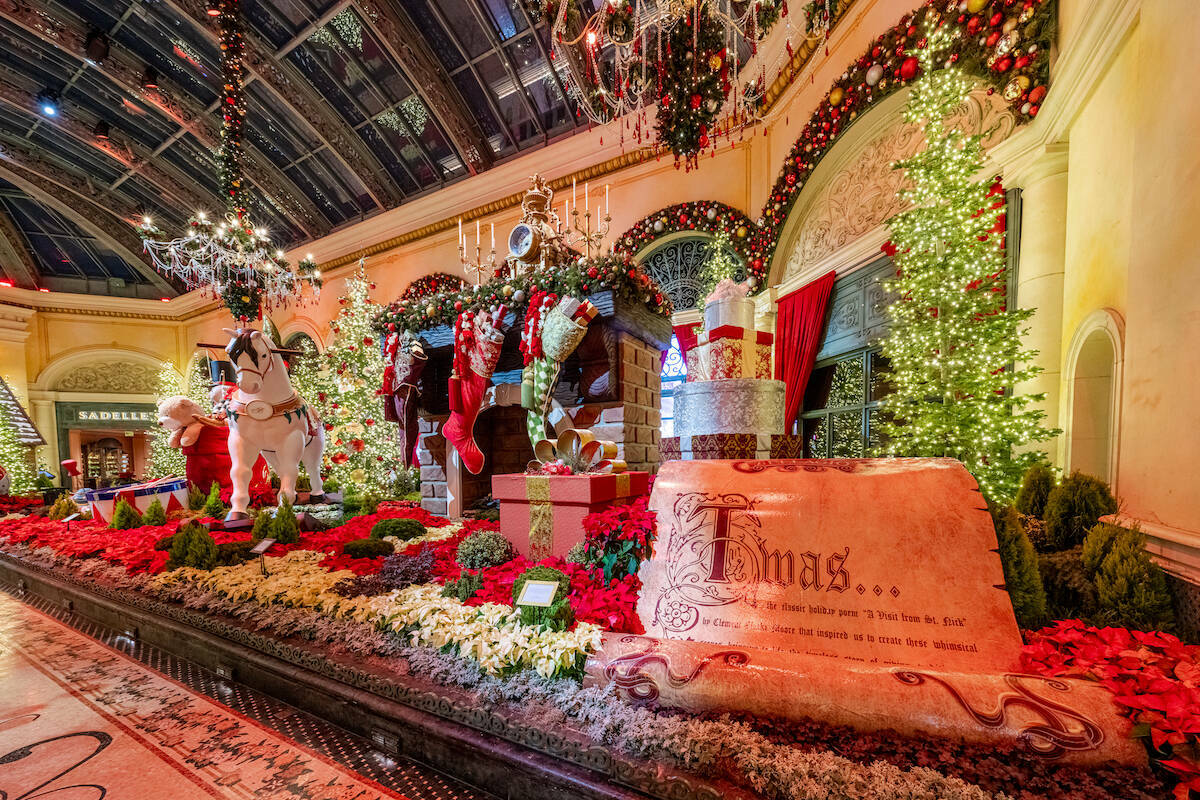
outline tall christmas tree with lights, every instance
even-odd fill
[[[331,473],[345,490],[355,487],[365,492],[383,493],[390,483],[392,470],[398,466],[398,449],[388,426],[383,425],[383,398],[376,392],[383,386],[384,358],[372,321],[380,309],[368,296],[373,285],[366,276],[360,261],[358,272],[346,281],[346,290],[338,317],[330,324],[335,338],[322,356],[325,368],[318,371],[303,367],[297,383],[305,393],[315,391],[315,396],[304,395],[319,408],[326,427],[325,457]]]
[[[993,181],[976,179],[985,159],[980,138],[947,127],[946,119],[967,96],[973,82],[957,68],[939,60],[951,37],[945,23],[928,31],[926,46],[917,53],[923,75],[913,84],[905,119],[923,127],[926,145],[922,151],[894,166],[905,171],[911,187],[901,192],[910,209],[888,220],[897,276],[887,287],[899,298],[888,308],[893,324],[883,344],[883,354],[891,361],[891,393],[884,398],[883,450],[893,455],[956,458],[965,464],[988,499],[1004,503],[1013,499],[1023,470],[1045,454],[1017,448],[1048,439],[1053,434],[1042,427],[1043,412],[1030,406],[1042,396],[1012,394],[1011,389],[1041,371],[1028,363],[1037,353],[1021,348],[1022,326],[1034,312],[1007,308],[1003,228],[997,222],[1004,209],[1003,195],[992,189]]]
[[[21,443],[17,427],[7,410],[0,408],[0,465],[9,477],[9,495],[22,495],[35,489],[35,476],[30,457],[29,447]]]

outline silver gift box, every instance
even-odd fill
[[[750,330],[754,330],[755,314],[755,302],[749,298],[741,297],[733,297],[706,303],[704,310],[704,331],[711,331],[719,327],[732,325]]]
[[[754,379],[732,379],[726,380],[691,382],[678,386],[674,392],[674,434],[680,438],[707,434],[753,432],[760,435],[784,434],[784,398],[785,386],[782,381]]]

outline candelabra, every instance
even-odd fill
[[[466,274],[473,280],[474,284],[478,286],[485,280],[489,280],[495,277],[499,268],[495,246],[495,224],[491,224],[491,245],[490,252],[485,260],[482,255],[479,221],[476,222],[476,240],[475,251],[473,259],[468,256],[468,249],[465,237],[462,230],[462,223],[461,218],[458,223],[459,231],[459,252],[460,262]]]
[[[610,230],[611,220],[608,201],[609,187],[605,184],[605,199],[604,214],[602,218],[598,208],[596,214],[596,230],[592,229],[592,211],[590,210],[589,185],[585,183],[585,210],[581,214],[575,201],[576,188],[573,180],[572,185],[572,203],[567,215],[570,221],[569,228],[560,234],[560,239],[565,245],[582,251],[588,259],[603,252],[603,243]],[[581,225],[580,219],[581,215],[583,220]]]

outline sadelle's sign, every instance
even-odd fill
[[[152,411],[124,411],[90,410],[82,409],[77,412],[77,419],[83,421],[97,421],[154,422],[154,416]]]

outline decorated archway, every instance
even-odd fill
[[[783,229],[804,186],[838,139],[868,110],[911,82],[918,76],[918,62],[910,51],[923,45],[925,24],[952,24],[958,33],[947,61],[977,77],[988,93],[998,92],[1014,111],[1018,125],[1036,116],[1049,88],[1049,52],[1054,30],[1054,8],[1050,0],[1024,0],[1018,4],[1003,0],[969,0],[965,3],[930,0],[918,10],[900,18],[897,24],[879,36],[868,50],[851,63],[823,98],[789,152],[763,208],[748,248],[753,254],[748,266],[760,289],[767,285],[765,278],[775,256]]]

